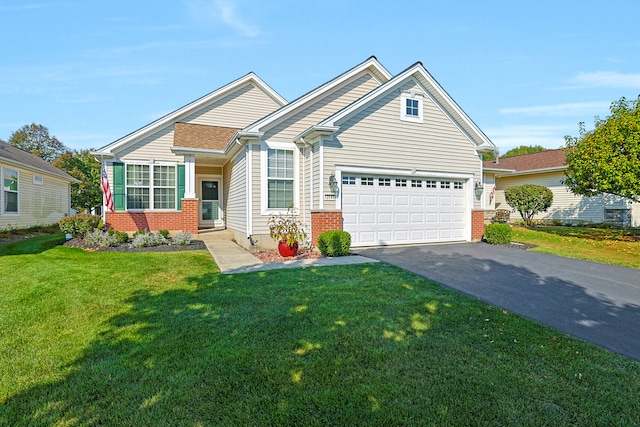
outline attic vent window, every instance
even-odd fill
[[[400,120],[405,121],[420,123],[423,123],[423,96],[414,92],[403,92],[401,95],[400,114]]]
[[[33,175],[33,183],[39,185],[43,185],[43,176]]]

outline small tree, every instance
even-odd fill
[[[516,186],[505,189],[505,195],[506,201],[514,210],[519,212],[524,221],[527,226],[533,225],[533,217],[540,212],[546,212],[553,202],[553,194],[550,189],[544,186],[528,184]]]

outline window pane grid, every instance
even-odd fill
[[[286,209],[293,205],[293,181],[283,180],[268,180],[268,208],[273,208]]]
[[[268,178],[282,178],[293,179],[293,151],[289,150],[275,149],[268,149]]]
[[[4,197],[3,206],[4,212],[11,213],[18,213],[18,172],[10,169],[5,168],[3,171],[3,183]]]
[[[130,187],[127,192],[127,209],[149,209],[150,205],[149,204],[149,188],[144,188]]]
[[[175,166],[154,166],[154,187],[173,187],[176,185],[175,172]]]

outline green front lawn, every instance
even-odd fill
[[[532,228],[518,227],[513,228],[513,240],[518,242],[531,243],[538,246],[531,250],[563,256],[635,268],[640,268],[640,229],[601,229],[582,227],[541,226]]]
[[[285,425],[636,425],[640,423],[640,364],[445,288],[403,270],[382,264],[284,270],[222,277],[206,251],[167,253],[89,253],[64,247],[58,247],[35,254],[0,256],[0,425],[120,425],[124,426]]]

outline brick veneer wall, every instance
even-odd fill
[[[106,222],[109,227],[121,231],[125,231],[129,232],[146,229],[152,231],[162,230],[183,231],[187,231],[197,235],[198,231],[198,199],[182,199],[182,211],[170,212],[124,212],[106,213]]]
[[[323,232],[329,230],[343,230],[342,217],[342,210],[324,210],[322,211],[311,211],[311,218],[312,240],[312,245],[317,246],[318,240],[318,236]]]
[[[472,241],[476,241],[481,239],[484,235],[485,223],[484,216],[485,218],[484,210],[472,210],[472,233],[471,237]]]

